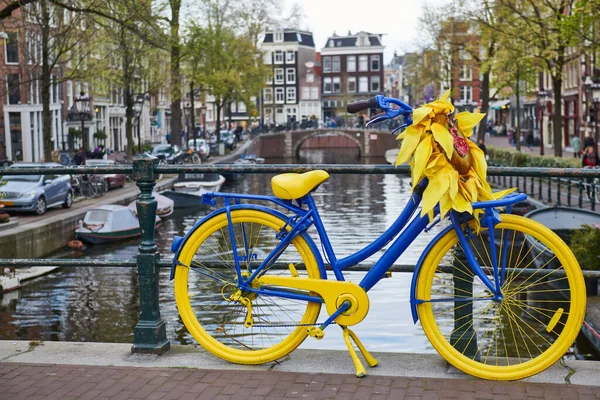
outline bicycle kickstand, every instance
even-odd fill
[[[362,363],[358,357],[350,339],[354,341],[356,345],[359,349],[363,357],[367,362],[370,367],[374,367],[378,365],[378,360],[373,357],[366,349],[353,331],[346,326],[339,325],[343,331],[343,337],[345,342],[347,346],[351,357],[356,369],[356,377],[365,377],[366,373],[365,369]]]

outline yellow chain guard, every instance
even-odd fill
[[[334,320],[339,324],[346,326],[356,325],[364,319],[369,310],[369,299],[367,293],[358,285],[352,282],[340,281],[329,281],[320,279],[274,276],[263,276],[258,279],[261,286],[276,286],[286,288],[299,289],[316,293],[324,299],[328,314],[331,315],[339,308],[344,301],[348,301],[352,304],[349,309]]]

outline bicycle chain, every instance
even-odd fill
[[[260,325],[256,324],[252,326],[255,327],[263,327],[267,328],[272,327],[297,327],[302,326],[300,327],[307,326],[319,326],[323,324],[321,323],[315,323],[313,324],[289,324],[269,325]],[[332,322],[330,325],[338,324],[336,322]]]

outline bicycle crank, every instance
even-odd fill
[[[365,317],[369,310],[369,299],[367,293],[358,285],[354,283],[345,281],[329,281],[320,279],[276,276],[265,276],[258,278],[261,287],[270,286],[276,286],[286,288],[303,290],[317,293],[324,300],[328,314],[332,315],[341,307],[344,302],[350,303],[350,307],[335,318],[335,322],[341,325],[350,326],[360,323]]]

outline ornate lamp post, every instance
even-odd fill
[[[86,165],[87,140],[85,132],[85,121],[92,121],[92,116],[89,101],[90,101],[89,97],[85,95],[83,91],[82,91],[79,96],[75,98],[74,105],[69,112],[68,115],[69,120],[76,121],[81,121],[82,149],[83,147],[82,161],[82,165]]]
[[[142,94],[137,95],[133,106],[137,122],[137,126],[138,148],[138,154],[142,154],[141,129],[141,117],[145,100],[145,96]]]
[[[206,139],[206,112],[207,108],[204,104],[200,107],[202,119],[202,138],[205,139]]]
[[[596,151],[598,154],[598,135],[599,137],[598,128],[598,112],[600,101],[600,83],[594,83],[591,76],[587,75],[585,79],[583,85],[585,90],[586,98],[586,103],[587,115],[586,117],[587,125],[590,130],[593,129],[594,135],[594,139],[596,146]],[[593,128],[592,127],[592,122],[594,123]]]

